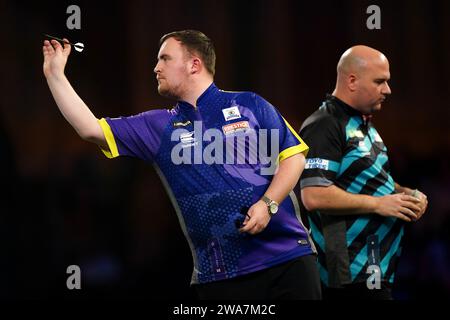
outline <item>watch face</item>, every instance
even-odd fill
[[[278,205],[274,204],[271,204],[270,207],[270,212],[273,214],[277,213],[278,209]]]

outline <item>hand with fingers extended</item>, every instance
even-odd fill
[[[43,57],[44,55],[43,71],[46,78],[64,75],[64,69],[71,51],[71,45],[68,43],[64,43],[64,47],[56,40],[45,40],[43,46]],[[65,42],[70,42],[66,39],[64,39]]]
[[[241,228],[239,230],[241,233],[246,232],[250,234],[254,235],[261,232],[265,229],[269,222],[271,217],[269,213],[267,205],[261,199],[259,201],[252,205],[248,211],[246,218],[243,223]]]
[[[377,198],[377,206],[375,212],[380,215],[388,217],[395,217],[403,220],[408,222],[417,220],[421,209],[419,205],[420,201],[422,201],[417,198],[403,193],[397,193],[399,194],[388,195]]]

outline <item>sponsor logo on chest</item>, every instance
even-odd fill
[[[239,121],[241,122],[237,122],[229,124],[222,126],[222,130],[223,132],[226,136],[232,134],[243,131],[245,131],[250,128],[249,123],[248,121]]]
[[[182,122],[184,121],[173,122],[173,127],[177,128],[180,127],[185,127],[191,124],[191,121],[187,120],[187,121]]]
[[[349,133],[348,134],[349,138],[353,138],[355,137],[360,138],[364,138],[364,135],[362,131],[360,130],[351,130],[347,132]]]
[[[241,115],[237,106],[233,106],[222,110],[224,117],[225,121],[228,121],[241,118]]]
[[[193,131],[191,132],[181,133],[180,136],[180,142],[182,143],[182,147],[184,148],[194,146],[198,143],[197,142],[194,135],[195,132]]]

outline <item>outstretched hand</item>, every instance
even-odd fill
[[[66,63],[71,51],[71,45],[69,44],[67,39],[63,39],[65,42],[64,47],[56,40],[45,40],[43,46],[43,57],[44,55],[43,71],[46,78],[54,76],[59,76],[63,75]]]

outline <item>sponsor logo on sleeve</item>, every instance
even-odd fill
[[[306,159],[305,169],[317,169],[328,170],[329,168],[329,160],[322,159],[318,158],[309,158],[311,159]]]

